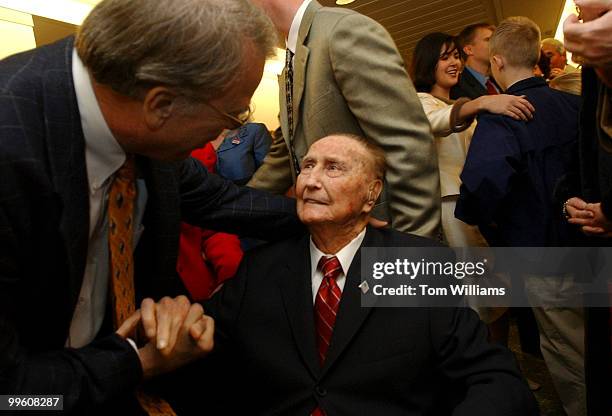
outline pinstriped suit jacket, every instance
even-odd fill
[[[91,408],[116,400],[120,395],[132,390],[142,376],[138,358],[127,342],[114,335],[102,336],[87,347],[75,350],[63,349],[83,277],[88,241],[89,208],[83,137],[71,72],[72,38],[0,61],[0,393],[64,394],[64,409],[79,414],[92,414]],[[293,201],[238,186],[209,173],[192,159],[177,163],[163,163],[141,158],[137,162],[146,184],[149,197],[143,221],[145,230],[135,253],[136,297],[174,295],[184,290],[175,272],[180,219],[204,227],[262,238],[272,230],[280,238],[303,230],[297,219]]]

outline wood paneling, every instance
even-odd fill
[[[563,0],[435,0],[431,1],[421,0],[357,0],[353,3],[346,6],[335,6],[335,0],[318,0],[324,6],[345,7],[353,9],[378,21],[390,32],[405,59],[408,60],[418,40],[428,33],[440,31],[452,34],[457,34],[466,26],[474,23],[485,22],[496,24],[503,18],[516,15],[523,15],[532,19],[540,26],[543,37],[553,36],[560,18],[564,2]]]

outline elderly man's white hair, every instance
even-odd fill
[[[548,45],[554,47],[560,55],[564,55],[566,52],[565,48],[562,42],[556,39],[552,38],[546,38],[541,41],[541,45]]]

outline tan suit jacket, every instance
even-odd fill
[[[314,141],[334,133],[350,133],[370,137],[385,150],[389,167],[386,175],[388,208],[394,229],[430,237],[437,235],[440,219],[440,192],[436,153],[429,125],[413,86],[405,70],[402,58],[386,30],[374,20],[347,9],[323,7],[314,0],[306,10],[300,27],[294,63],[294,143],[297,159],[301,159]],[[278,193],[285,192],[295,180],[287,144],[280,142],[273,145],[270,154],[248,185]],[[288,138],[287,111],[285,101],[285,72],[279,77],[280,91],[280,114],[283,137]],[[380,207],[376,215],[382,218]]]

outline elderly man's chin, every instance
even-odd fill
[[[325,215],[322,211],[324,207],[323,205],[318,205],[310,203],[305,203],[298,199],[297,206],[297,213],[299,218],[301,222],[307,225],[310,224],[322,223],[329,219],[329,215]]]

